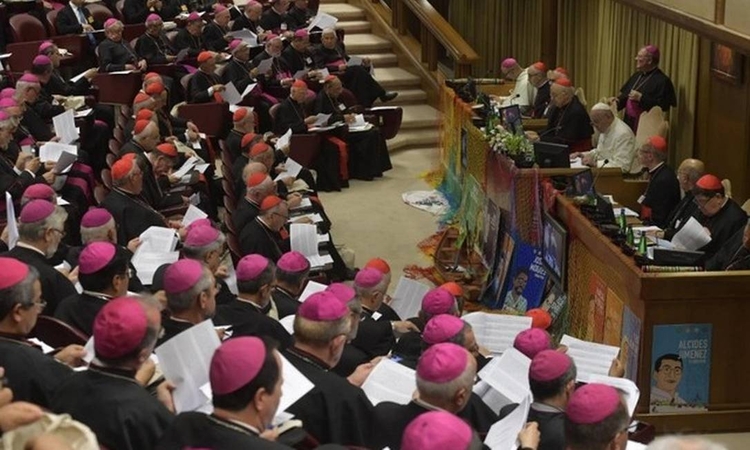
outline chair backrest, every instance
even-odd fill
[[[231,233],[227,233],[227,242],[234,264],[236,265],[242,257],[242,252],[240,248],[239,242],[236,235]]]
[[[102,169],[101,174],[101,178],[103,183],[106,188],[111,190],[112,188],[112,178],[110,169],[106,168],[108,169]]]
[[[669,123],[665,120],[663,111],[658,105],[645,113],[641,114],[639,119],[635,142],[636,142],[636,148],[640,148],[646,141],[649,137],[658,135],[667,138],[669,130]]]
[[[725,196],[728,198],[732,198],[732,185],[731,180],[727,179],[722,179],[721,183],[725,191]]]
[[[125,0],[117,0],[115,4],[116,13],[117,15],[119,20],[123,20],[124,16],[123,12]]]
[[[293,134],[290,139],[290,146],[289,157],[304,167],[309,169],[314,167],[314,164],[320,154],[321,148],[321,139],[319,134]]]
[[[742,209],[749,215],[750,215],[750,199],[749,199],[742,205]]]
[[[101,185],[97,185],[94,190],[94,197],[98,205],[101,205],[104,200],[109,192],[110,191],[106,187]]]
[[[48,36],[45,27],[39,19],[29,14],[23,13],[25,14],[18,14],[10,17],[9,21],[14,43],[15,42],[37,41],[47,39]]]
[[[110,9],[105,6],[100,4],[92,3],[85,6],[88,9],[95,21],[103,25],[106,20],[115,16]]]
[[[46,15],[46,26],[49,37],[57,36],[56,23],[56,18],[58,14],[58,10],[54,9],[48,11]]]
[[[181,85],[184,91],[187,91],[190,80],[193,75],[194,74],[186,74],[188,75],[184,75],[180,80]]]
[[[44,315],[40,315],[37,319],[37,323],[30,333],[30,337],[35,337],[39,339],[43,342],[55,348],[63,347],[75,344],[84,346],[89,338],[82,332],[56,318]]]
[[[117,161],[119,153],[120,148],[113,149],[112,142],[111,140],[110,142],[110,152],[107,153],[105,157],[107,166],[111,169],[111,168],[116,161]]]

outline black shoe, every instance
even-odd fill
[[[382,103],[388,102],[394,99],[398,96],[398,92],[388,91],[379,97]]]

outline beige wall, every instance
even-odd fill
[[[750,36],[750,1],[746,0],[726,0],[725,19],[724,23],[726,27]]]
[[[686,13],[713,22],[715,17],[715,0],[648,0],[653,3],[657,3]],[[734,0],[738,3],[743,3],[747,5],[748,1],[746,0]]]

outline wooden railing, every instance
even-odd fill
[[[454,63],[454,77],[460,78],[471,75],[471,66],[474,62],[479,60],[479,56],[474,50],[463,38],[427,0],[392,0],[389,2],[392,12],[392,25],[400,35],[404,35],[411,32],[421,45],[421,56],[422,62],[426,63],[430,71],[437,70],[438,61],[443,49]]]

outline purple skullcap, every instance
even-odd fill
[[[473,437],[472,428],[465,422],[453,414],[443,411],[429,411],[418,416],[405,427],[400,449],[406,450],[444,449],[457,450],[467,450],[471,444]]]
[[[110,27],[116,23],[120,21],[114,18],[110,18],[106,20],[103,25],[105,29]]]
[[[234,51],[244,44],[244,42],[243,41],[239,39],[234,39],[236,40],[233,40],[229,43],[228,48],[230,51]]]
[[[541,328],[531,328],[521,331],[516,337],[513,343],[513,347],[528,357],[532,359],[540,352],[551,348],[551,340],[549,334]]]
[[[39,79],[36,75],[29,73],[25,73],[20,77],[18,81],[20,81],[30,83],[39,83]]]
[[[34,223],[46,219],[54,213],[56,206],[47,200],[33,200],[24,206],[19,217],[19,221],[23,223]]]
[[[201,20],[201,16],[196,12],[192,12],[188,15],[187,20],[187,22],[192,22],[196,21]]]
[[[203,247],[215,242],[220,238],[220,231],[211,226],[207,226],[202,226],[192,227],[187,233],[184,243],[185,246],[192,247]]]
[[[6,257],[0,257],[0,266],[2,269],[0,272],[0,290],[6,289],[16,285],[25,279],[29,272],[28,266],[24,263],[14,258]]]
[[[27,187],[23,193],[22,197],[31,200],[46,200],[51,202],[51,199],[55,196],[55,192],[49,185],[42,183],[37,183],[31,185]]]
[[[45,41],[41,43],[38,49],[38,52],[41,53],[48,49],[49,48],[55,46],[55,45],[53,42],[49,41]]]
[[[157,14],[152,13],[148,15],[145,21],[146,24],[148,24],[152,22],[160,21],[163,19]]]
[[[0,121],[5,121],[10,119],[10,117],[6,112],[2,111],[0,111]]]
[[[215,352],[210,362],[209,376],[212,393],[216,395],[225,395],[236,391],[251,382],[258,374],[262,368],[266,357],[266,348],[262,340],[257,337],[238,337],[225,341]]]
[[[113,218],[110,212],[104,208],[92,208],[85,213],[81,220],[81,227],[88,228],[94,228],[102,226],[110,222]]]
[[[529,378],[534,381],[545,382],[555,380],[564,375],[569,369],[573,363],[570,357],[564,353],[554,350],[543,350],[534,356],[531,362],[529,370]]]
[[[331,292],[323,291],[311,295],[298,307],[297,315],[308,320],[318,322],[326,322],[339,320],[349,314],[349,310],[345,304],[341,301]]]
[[[200,280],[203,274],[203,267],[201,263],[196,260],[190,259],[181,259],[169,266],[164,273],[163,285],[164,289],[167,294],[180,294],[194,287]]]
[[[502,61],[501,66],[504,69],[508,69],[516,65],[517,64],[517,60],[513,58],[507,58]]]
[[[94,319],[93,330],[95,356],[113,359],[122,357],[135,351],[142,342],[148,330],[148,321],[145,309],[138,299],[134,297],[121,297],[108,301]]]
[[[466,349],[458,345],[451,343],[438,343],[425,350],[419,359],[417,366],[416,373],[417,377],[428,382],[437,383],[446,383],[454,380],[460,376],[466,369],[469,364],[469,359],[470,355]]]
[[[657,61],[660,59],[660,51],[658,47],[652,44],[648,44],[645,48],[647,52],[651,55],[654,60]]]
[[[116,254],[116,247],[112,244],[108,242],[92,242],[83,249],[79,257],[79,273],[86,275],[94,274],[108,265],[114,258]]]
[[[7,97],[3,97],[5,98],[0,98],[0,108],[16,107],[18,104],[13,98]]]
[[[422,339],[428,344],[432,345],[449,341],[461,332],[464,327],[464,323],[462,319],[449,314],[441,314],[431,318],[426,324],[422,333]]]
[[[444,314],[448,314],[453,312],[456,302],[455,297],[445,289],[435,288],[429,291],[428,291],[422,299],[421,308],[423,312],[431,315]]]
[[[573,392],[566,408],[566,415],[567,419],[576,424],[587,425],[599,423],[614,413],[622,402],[618,392],[614,387],[606,385],[594,383],[590,383],[583,386]]]
[[[248,281],[256,279],[259,276],[265,271],[269,264],[269,260],[263,256],[258,254],[251,254],[245,256],[238,262],[236,270],[236,277],[238,281]]]
[[[355,290],[351,287],[343,283],[337,283],[333,283],[326,288],[326,291],[331,293],[337,297],[342,303],[346,304],[355,298],[356,294]]]
[[[48,57],[44,55],[38,55],[33,59],[32,64],[36,66],[52,65],[52,62],[49,57]]]
[[[224,5],[220,4],[215,4],[214,7],[214,13],[217,14],[218,14],[228,10],[227,9]]]
[[[363,288],[371,288],[375,287],[382,282],[384,276],[383,273],[376,269],[372,268],[364,268],[357,272],[354,280],[355,286]]]
[[[197,219],[192,222],[186,227],[186,231],[189,233],[193,228],[206,226],[210,227],[214,227],[210,219],[206,218],[199,218],[201,219]]]
[[[297,273],[307,271],[310,267],[310,263],[304,255],[295,251],[291,251],[282,255],[277,262],[277,268],[290,273]]]
[[[294,32],[294,37],[299,39],[303,39],[307,37],[309,37],[309,32],[307,29],[301,28],[303,29],[299,29]]]
[[[12,98],[15,94],[15,89],[12,87],[8,87],[3,89],[0,91],[0,98]]]

